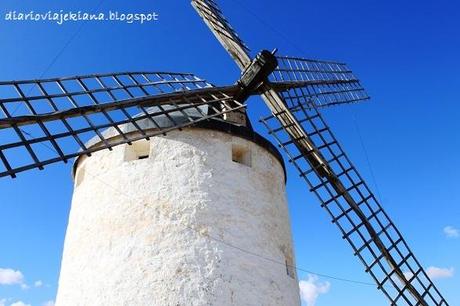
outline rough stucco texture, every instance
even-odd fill
[[[286,200],[283,170],[278,160],[258,145],[238,137],[210,130],[190,129],[150,139],[150,158],[128,161],[130,146],[120,146],[111,151],[101,151],[81,160],[78,167],[75,189],[65,243],[56,306],[86,305],[110,306],[123,305],[232,305],[300,305],[297,278],[287,274],[285,261],[293,258],[290,226]],[[251,151],[251,167],[232,161],[232,148],[235,144],[244,147]],[[276,260],[279,264],[261,258],[252,254]]]

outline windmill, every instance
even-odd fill
[[[0,177],[10,176],[14,178],[18,173],[36,168],[41,169],[52,163],[67,162],[73,158],[82,159],[104,150],[115,150],[121,145],[135,146],[139,141],[200,125],[208,125],[222,121],[230,122],[236,127],[251,127],[245,112],[247,98],[260,94],[271,112],[271,116],[261,119],[261,124],[265,127],[305,181],[310,191],[314,193],[331,219],[381,291],[393,305],[448,305],[409,248],[403,237],[355,168],[324,120],[320,112],[320,108],[365,100],[369,98],[353,73],[343,63],[281,56],[275,52],[262,51],[254,58],[250,57],[248,48],[233,29],[213,0],[192,0],[193,6],[242,71],[240,79],[233,85],[217,87],[191,74],[154,72],[133,72],[82,76],[67,78],[5,82],[0,82],[0,135],[0,158],[3,166],[0,170]],[[140,148],[136,153],[139,160],[149,155]],[[91,136],[95,136],[89,143],[84,140]],[[236,159],[245,158],[237,154]]]

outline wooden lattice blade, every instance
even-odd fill
[[[251,60],[248,54],[249,50],[236,32],[227,20],[214,0],[192,0],[192,5],[225,49],[226,49],[242,70],[251,62]]]
[[[307,105],[299,103],[288,94],[277,92],[267,86],[263,96],[273,115],[261,120],[288,156],[308,185],[321,202],[321,206],[325,209],[353,250],[375,282],[377,286],[391,302],[391,305],[416,305],[443,306],[448,304],[428,276],[409,248],[403,237],[352,164],[313,103]]]
[[[361,85],[359,80],[348,67],[346,64],[337,62],[306,59],[295,57],[277,56],[278,66],[269,79],[275,89],[285,91],[292,97],[286,102],[301,103],[313,103],[318,107],[357,102],[369,99],[369,97]]]
[[[0,177],[9,176],[15,177],[17,173],[36,168],[42,169],[46,165],[57,162],[66,162],[70,159],[82,155],[89,155],[93,152],[161,134],[177,129],[190,126],[212,118],[223,118],[225,114],[236,111],[242,111],[245,105],[232,98],[238,87],[234,86],[217,88],[191,74],[153,73],[124,73],[122,74],[96,75],[58,79],[4,82],[0,82]],[[96,145],[85,144],[94,137]]]

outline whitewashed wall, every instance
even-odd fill
[[[285,193],[284,174],[279,161],[260,146],[241,138],[220,132],[201,129],[189,129],[150,139],[149,159],[125,161],[136,157],[132,147],[120,146],[111,151],[102,151],[80,160],[76,177],[76,184],[65,242],[57,299],[57,306],[90,305],[106,306],[125,305],[284,305],[300,305],[297,278],[288,275],[285,262],[293,257],[290,227]],[[232,145],[248,149],[251,153],[251,167],[232,161]],[[242,251],[236,248],[276,260],[279,264]],[[133,148],[149,147],[140,142]]]

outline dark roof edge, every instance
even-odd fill
[[[258,145],[265,149],[275,157],[280,163],[283,169],[284,174],[285,182],[287,181],[287,176],[285,163],[283,158],[280,152],[275,145],[274,145],[268,140],[253,130],[247,127],[243,126],[235,125],[224,121],[212,120],[200,122],[192,127],[196,128],[200,128],[214,130],[227,133],[236,136],[240,137],[249,141],[253,142]]]
[[[284,160],[281,154],[277,148],[268,140],[248,127],[235,125],[224,121],[216,120],[208,120],[199,122],[187,128],[198,128],[218,131],[243,138],[256,144],[265,149],[275,157],[280,163],[283,169],[284,177],[286,183],[287,177],[286,168]],[[73,177],[75,177],[76,169],[78,162],[81,157],[80,156],[75,159],[72,170]]]

